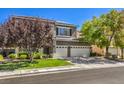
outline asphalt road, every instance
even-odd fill
[[[124,67],[115,67],[111,68],[107,68],[97,69],[87,70],[83,70],[67,72],[56,73],[46,74],[41,74],[30,76],[19,77],[6,79],[0,79],[0,84],[118,84],[123,83],[124,85]]]

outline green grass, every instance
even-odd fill
[[[30,65],[27,67],[25,68],[37,68],[50,67],[61,66],[70,65],[70,63],[64,60],[54,59],[43,59],[41,60],[36,60],[36,63],[32,64],[28,64]]]
[[[30,69],[37,68],[52,67],[60,66],[73,65],[65,60],[55,59],[37,59],[39,60],[35,60],[35,61],[31,63],[32,62],[20,62],[16,63],[8,62],[5,64],[0,64],[0,70],[9,70],[24,69]]]

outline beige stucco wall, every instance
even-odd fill
[[[109,53],[113,54],[111,55],[116,55],[120,56],[121,55],[121,51],[120,48],[118,48],[110,47],[109,49]]]

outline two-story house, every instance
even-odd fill
[[[90,52],[90,45],[89,45],[85,42],[79,42],[78,38],[78,34],[76,28],[76,26],[75,25],[64,22],[52,20],[39,18],[39,20],[42,20],[51,22],[53,34],[53,47],[54,45],[53,49],[48,48],[44,48],[40,49],[40,52],[43,52],[47,54],[51,54],[52,52],[53,58],[61,58],[65,57],[78,56],[89,56]],[[11,18],[15,18],[17,20],[25,19],[26,20],[31,20],[35,19],[35,17],[19,16],[14,16]],[[18,49],[8,48],[10,49],[5,49],[4,54],[7,55],[14,52],[14,53],[18,53],[19,51],[19,49]]]
[[[56,25],[55,28],[56,28],[55,33],[56,31],[55,38],[56,43],[55,46],[54,57],[64,57],[79,56],[89,56],[90,50],[90,46],[85,42],[79,42],[78,38],[78,34],[76,28],[76,26],[75,25],[63,22],[60,22],[56,21],[55,24]]]

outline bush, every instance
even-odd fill
[[[14,53],[8,55],[8,57],[12,59],[16,59],[16,54],[12,54]]]
[[[107,53],[109,54],[105,55],[105,59],[106,58],[112,59],[112,54],[111,53]]]
[[[33,53],[33,57],[34,59],[47,58],[50,56],[48,55],[43,53],[35,52],[37,53]]]
[[[45,54],[41,54],[42,58],[49,58],[50,56],[51,55]]]
[[[41,57],[41,53],[34,53],[33,56],[34,59],[40,59]]]
[[[0,55],[0,61],[3,61],[4,60],[3,55]]]
[[[90,53],[90,56],[94,56],[93,57],[98,55],[96,54],[98,53],[93,52],[95,53]]]
[[[24,55],[20,55],[19,58],[22,59],[27,59],[28,57],[29,56],[22,54]]]
[[[112,55],[112,59],[117,59],[117,55]]]
[[[101,56],[103,55],[95,52],[92,53],[90,53],[90,56],[94,57],[95,56]]]
[[[26,55],[28,59],[29,57],[29,56],[27,52],[20,52],[19,54],[18,52],[18,57],[19,59],[21,55]]]

